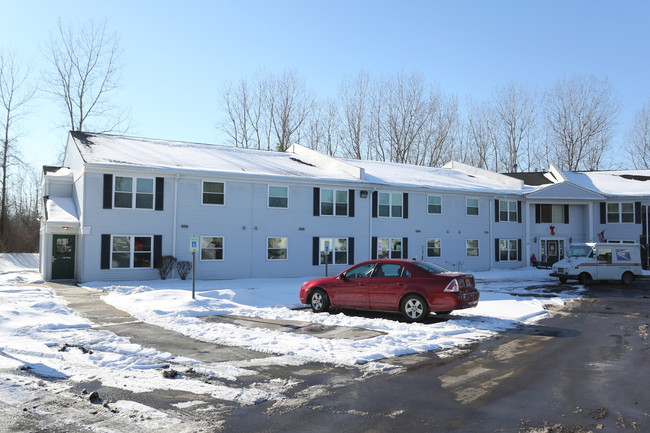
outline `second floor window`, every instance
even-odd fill
[[[467,198],[466,201],[466,215],[477,216],[479,215],[479,200],[476,198]]]
[[[607,203],[607,223],[634,223],[635,219],[634,208],[634,203],[630,202],[631,203]]]
[[[381,191],[378,195],[378,217],[392,217],[401,218],[403,215],[403,195],[400,193],[381,193]]]
[[[209,182],[205,181],[203,183],[202,204],[217,205],[221,205],[225,204],[225,190],[224,183],[220,182]]]
[[[146,178],[138,178],[115,176],[114,195],[114,208],[121,208],[153,209],[154,201],[154,180]]]
[[[499,200],[499,221],[503,221],[516,222],[518,221],[518,205],[517,201]]]
[[[439,196],[428,196],[428,203],[427,212],[430,214],[441,214],[442,209],[441,206],[441,197]]]
[[[279,186],[269,186],[268,193],[268,206],[272,208],[288,208],[288,188]]]
[[[321,215],[325,215],[348,216],[348,190],[343,190],[321,189],[320,192],[321,205],[320,212]]]

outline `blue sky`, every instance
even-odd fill
[[[122,86],[112,102],[131,108],[131,135],[221,144],[223,140],[215,126],[220,116],[218,97],[224,82],[252,76],[259,69],[280,73],[287,68],[297,70],[319,98],[334,96],[342,79],[364,70],[374,77],[402,72],[417,72],[463,102],[468,95],[477,100],[489,98],[496,87],[514,80],[542,91],[563,76],[590,75],[609,80],[621,98],[623,106],[614,147],[622,144],[622,132],[631,125],[635,111],[643,106],[650,97],[650,1],[496,1],[282,1],[103,1],[61,1],[0,0],[0,49],[13,51],[37,73],[47,68],[41,51],[59,21],[73,25],[106,19],[110,30],[118,33],[123,54]],[[54,163],[66,137],[62,116],[52,101],[41,95],[34,99],[28,117],[21,123],[21,149],[26,160],[37,166]]]

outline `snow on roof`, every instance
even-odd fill
[[[84,161],[89,164],[105,164],[181,170],[304,178],[315,178],[327,180],[360,182],[374,184],[481,192],[522,193],[521,190],[495,180],[472,175],[459,170],[444,168],[436,168],[383,162],[333,158],[323,155],[323,158],[308,158],[301,153],[265,151],[225,146],[110,135],[73,132],[71,134]],[[341,168],[343,164],[332,164],[336,160],[362,169],[360,178]]]
[[[47,223],[78,225],[79,221],[76,205],[71,197],[59,197],[51,196],[46,199]]]
[[[587,189],[609,195],[626,196],[646,196],[650,195],[650,170],[621,170],[619,171],[577,172],[564,172],[564,174],[570,182]]]

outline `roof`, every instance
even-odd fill
[[[650,170],[621,170],[619,171],[574,172],[563,172],[568,180],[573,183],[587,189],[609,195],[635,197],[650,196]]]
[[[45,206],[47,223],[56,224],[75,226],[79,225],[79,220],[75,203],[71,197],[59,197],[51,196],[46,198]]]
[[[91,133],[71,132],[71,136],[83,160],[90,165],[106,165],[142,167],[159,169],[200,171],[212,174],[222,173],[291,178],[314,178],[333,181],[356,182],[363,185],[372,184],[460,191],[512,193],[521,194],[521,190],[498,180],[473,175],[457,169],[428,167],[375,161],[365,161],[330,157],[297,145],[292,147],[292,152],[277,152],[216,145]],[[351,166],[359,169],[349,170]]]

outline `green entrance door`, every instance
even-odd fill
[[[75,247],[75,235],[53,235],[53,251],[52,274],[52,279],[74,279]]]

